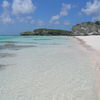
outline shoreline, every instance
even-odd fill
[[[82,49],[86,50],[86,53],[87,51],[90,56],[90,61],[92,62],[90,62],[93,66],[96,72],[96,88],[97,96],[98,100],[100,100],[100,60],[99,62],[100,57],[100,53],[96,47],[95,49],[93,45],[96,45],[94,44],[90,45],[89,41],[90,42],[88,39],[86,41],[87,36],[86,38],[83,36],[75,36],[74,38],[76,39],[83,48]],[[88,37],[89,39],[89,36]],[[96,40],[96,39],[95,38],[95,40]]]

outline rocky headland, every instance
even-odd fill
[[[80,24],[78,24],[72,27],[72,33],[76,34],[77,35],[78,34],[82,36],[87,35],[100,35],[100,22],[98,21],[96,22],[84,22]]]
[[[40,29],[36,29],[32,32],[23,32],[19,34],[22,36],[80,36],[95,35],[100,35],[100,21],[95,21],[97,22],[84,22],[73,26],[71,31],[67,30],[52,29],[46,29],[44,28]]]

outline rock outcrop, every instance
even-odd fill
[[[100,24],[95,22],[96,23],[92,22],[83,22],[85,23],[78,24],[72,27],[72,32],[77,35],[100,35]]]

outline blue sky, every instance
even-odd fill
[[[100,0],[0,0],[0,34],[17,34],[21,32],[27,31],[31,31],[37,28],[49,28],[60,29],[71,30],[71,27],[76,24],[83,22],[89,21],[93,21],[100,20]]]

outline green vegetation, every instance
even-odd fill
[[[38,31],[39,32],[47,31],[60,32],[65,32],[66,30],[54,29],[50,29],[42,28],[40,29],[35,29],[34,32]]]
[[[71,32],[72,31],[65,30],[55,29],[51,29],[41,28],[43,29],[39,28],[41,29],[36,29],[32,32],[24,32],[20,34],[23,36],[27,36],[31,35],[36,36],[74,36],[76,35]]]
[[[88,21],[87,24],[91,24],[93,22]]]
[[[95,23],[96,25],[100,25],[100,21],[96,21]]]
[[[32,34],[34,32],[23,32],[27,34]]]
[[[61,35],[64,36],[62,35],[66,36],[64,35],[72,36],[73,35],[71,31],[66,30],[52,29],[47,29],[44,28],[40,29],[35,29],[33,32],[35,33],[33,34],[44,35],[50,36],[49,35],[53,36],[57,36]]]
[[[20,34],[24,36],[27,35],[33,35],[33,32],[24,32]]]

